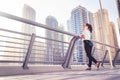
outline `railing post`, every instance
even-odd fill
[[[73,51],[76,40],[80,38],[76,36],[74,36],[71,40],[66,54],[64,62],[62,65],[63,68],[70,68],[70,63]]]
[[[108,50],[106,50],[104,56],[104,58],[103,58],[101,66],[105,67],[103,65],[107,54],[108,52]]]
[[[32,49],[35,38],[35,34],[33,32],[32,34],[31,39],[29,44],[25,58],[24,62],[23,63],[23,67],[22,65],[23,69],[29,69],[28,64],[31,52],[32,52]]]
[[[119,48],[116,52],[115,56],[113,60],[113,67],[115,67],[115,63],[120,51],[120,50]]]
[[[94,55],[95,49],[95,47],[93,47],[92,50],[92,55]]]
[[[112,69],[113,67],[113,61],[112,56],[110,52],[110,49],[106,48],[108,49],[109,59],[110,65]]]

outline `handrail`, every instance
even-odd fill
[[[4,29],[0,28],[1,31],[3,31],[15,33],[27,36],[31,36],[31,34],[19,32],[6,29]],[[53,41],[60,42],[68,44],[70,43],[58,40],[51,39],[39,36],[36,35],[37,38],[40,38],[49,40]],[[29,41],[29,40],[24,39],[16,38],[17,39]],[[8,36],[3,36],[3,37],[7,37]],[[14,37],[10,37],[8,38],[12,38]],[[2,37],[1,35],[0,36]]]
[[[0,28],[0,30],[4,31],[9,32],[15,33],[28,36],[31,36],[31,34],[23,33],[19,32],[6,29]]]
[[[110,45],[99,42],[92,40],[95,44],[96,43],[107,46],[112,48],[119,49],[119,47],[112,46]]]
[[[79,38],[80,37],[74,36],[71,40],[66,54],[65,59],[62,65],[63,68],[70,68],[70,63],[73,52],[75,43]]]
[[[48,25],[44,25],[34,21],[27,19],[16,16],[3,12],[0,11],[0,16],[1,16],[11,19],[25,23],[30,24],[35,26],[44,28],[50,30],[62,33],[73,36],[74,36],[76,35],[62,30],[50,27]]]
[[[116,52],[116,54],[113,60],[113,66],[115,67],[116,58],[118,57],[120,50],[119,48]]]

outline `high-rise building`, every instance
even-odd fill
[[[30,20],[35,21],[36,17],[36,13],[34,9],[31,7],[25,4],[24,3],[23,10],[23,18],[29,19]],[[29,34],[36,33],[35,28],[33,25],[31,25],[23,23],[22,28],[22,32],[25,33]],[[24,39],[29,40],[30,40],[30,37],[28,36],[23,36]],[[25,44],[29,44],[29,42],[27,41],[22,42]],[[26,48],[24,49],[28,48],[28,45],[24,45],[23,48]],[[31,54],[32,57],[35,57],[35,55],[36,54],[32,55],[34,54]],[[33,61],[36,59],[32,58]],[[25,50],[22,52],[26,52],[26,50]],[[34,53],[36,52],[32,52]],[[24,54],[23,56],[25,56]]]
[[[120,35],[120,0],[116,0],[117,7],[118,13],[118,23],[119,33]]]
[[[53,41],[49,40],[46,40],[47,45],[46,56],[47,58],[45,59],[49,62],[54,62],[55,58],[55,57],[52,56],[57,56],[57,50],[59,46],[58,47],[58,42]],[[52,16],[48,16],[46,19],[46,25],[50,26],[48,27],[58,28],[58,23],[57,19]],[[58,33],[53,31],[47,30],[46,31],[46,37],[49,39],[58,40]]]
[[[95,28],[93,18],[93,12],[92,14],[89,10],[88,12],[88,23],[90,23],[91,24],[93,29],[92,33],[92,37],[93,41],[95,39],[95,35],[94,26]]]
[[[94,26],[93,24],[94,28],[93,29],[95,36],[94,40],[96,41],[105,43],[106,42],[102,39],[104,39],[103,32],[103,28],[102,24],[103,24],[101,20],[102,20],[101,13],[101,11],[99,9],[96,13],[95,12],[93,16]],[[102,45],[96,44],[96,48],[101,49],[103,49]],[[104,27],[104,29],[105,29],[105,28]]]
[[[116,25],[112,22],[110,22],[109,25],[109,32],[110,36],[109,39],[110,43],[109,41],[110,45],[117,47],[118,47],[117,38],[115,26]],[[117,49],[111,48],[110,47],[110,51],[113,57],[115,56],[116,50]]]
[[[120,0],[116,0],[118,12],[119,17],[120,19]]]
[[[36,17],[36,13],[34,9],[31,7],[25,4],[24,3],[23,12],[23,18],[29,19],[30,20],[35,21]],[[29,34],[37,32],[35,31],[35,27],[32,25],[27,24],[23,24],[22,28],[22,32],[28,33]]]
[[[67,21],[67,28],[68,32],[73,33],[75,32],[73,32],[74,30],[71,23],[71,19],[70,19],[68,20]]]
[[[94,24],[95,38],[94,40],[100,42],[107,44],[112,45],[114,46],[113,41],[114,43],[113,34],[113,30],[111,26],[112,26],[114,25],[110,24],[108,13],[109,12],[105,9],[101,10],[103,11],[99,10],[95,13],[94,14]],[[115,51],[113,50],[109,47],[107,47],[103,45],[103,46],[99,44],[96,44],[95,47],[102,50],[108,50],[110,54],[114,55],[115,54],[111,52]],[[99,53],[99,57],[104,57],[100,55],[104,53],[101,51],[101,52],[97,52],[95,53]],[[102,16],[101,14],[102,12]]]
[[[60,42],[59,41],[59,45],[58,49],[59,47],[58,54],[56,54],[60,57],[56,58],[61,61],[63,60],[66,54],[66,50],[67,52],[66,47],[68,44],[63,43],[63,42],[67,42],[67,38],[66,40],[67,36],[66,38],[65,35],[61,33],[58,33],[58,40],[62,42]],[[61,24],[62,25],[58,26],[58,29],[63,30],[63,32],[65,27]]]
[[[77,6],[79,7],[74,8],[71,13],[71,26],[73,30],[73,33],[76,34],[81,34],[83,30],[83,26],[87,23],[91,22],[92,21],[88,21],[92,19],[91,18],[90,16],[89,18],[90,14],[88,16],[88,12],[91,13],[88,11],[87,10],[87,9],[81,6]],[[78,44],[77,49],[77,53],[73,55],[75,56],[74,61],[81,62],[86,61],[85,53],[84,55],[83,53],[84,49],[83,48],[82,41],[80,40],[78,40],[77,43]]]
[[[7,43],[4,45],[9,46],[21,47],[24,49],[19,49],[10,47],[6,47],[5,50],[7,52],[3,52],[6,54],[4,55],[15,56],[24,56],[22,57],[6,57],[2,59],[6,60],[14,60],[19,61],[23,60],[25,55],[26,55],[26,50],[24,50],[28,48],[28,45],[24,46],[25,45],[21,46],[20,44]],[[23,10],[23,17],[31,20],[35,21],[35,14],[36,14],[34,9],[27,5],[24,5]],[[35,33],[35,29],[32,25],[24,24],[22,26],[22,31],[23,33],[27,33],[30,34]],[[12,42],[22,43],[27,44],[30,43],[28,41],[24,41],[22,42],[21,40],[9,38],[5,38],[9,41]],[[27,37],[15,34],[9,33],[10,36],[12,37],[12,36],[16,37],[20,37],[28,40],[31,38],[29,37]],[[15,65],[17,64],[12,64]],[[22,53],[23,52],[25,53]],[[11,54],[12,53],[14,54]]]
[[[94,22],[93,24],[93,13],[89,11],[88,12],[88,23],[90,23],[93,27]]]
[[[110,29],[111,33],[110,31],[111,37],[109,38],[110,40],[110,42],[112,46],[118,47],[118,44],[116,31],[115,24],[112,22],[110,22],[110,26],[111,30]],[[111,52],[114,53],[115,53],[116,49],[112,48],[111,47]],[[115,54],[112,54],[112,56],[115,56]]]
[[[71,33],[74,33],[74,27],[72,25],[71,19],[67,20],[67,31]],[[72,36],[65,36],[68,38],[68,42],[70,42],[72,38]]]

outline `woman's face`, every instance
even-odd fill
[[[88,29],[88,26],[85,25],[84,28],[85,30]]]

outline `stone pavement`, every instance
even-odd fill
[[[70,70],[61,72],[56,72],[42,73],[33,74],[25,75],[21,75],[7,76],[2,76],[1,75],[0,80],[120,80],[120,69],[102,69],[98,71],[95,69],[90,71],[82,70],[74,71]]]

